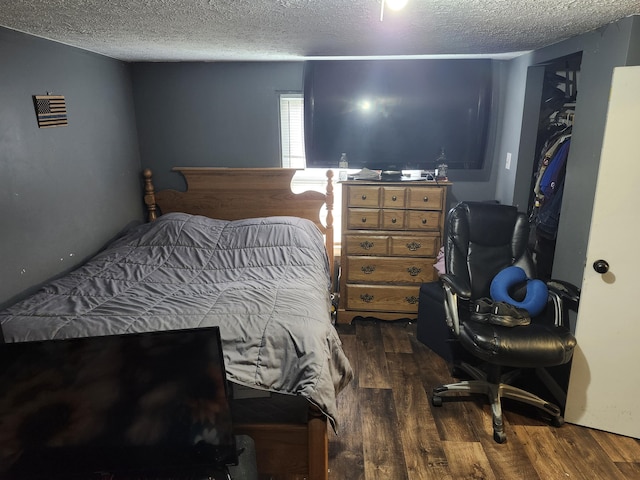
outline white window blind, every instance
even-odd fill
[[[306,164],[305,159],[304,132],[304,101],[302,93],[282,93],[280,96],[280,118],[282,167],[289,168],[305,168]]]

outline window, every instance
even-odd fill
[[[279,93],[279,106],[281,141],[281,166],[285,168],[295,168],[300,169],[293,178],[291,187],[293,192],[298,193],[310,190],[326,193],[326,169],[320,168],[306,168],[304,138],[304,98],[302,93]],[[339,185],[334,185],[334,205],[333,212],[336,255],[339,255],[339,251],[341,239],[341,227],[342,189]],[[338,170],[334,168],[334,183],[338,178]],[[326,211],[322,213],[326,215]]]
[[[280,108],[281,154],[281,161],[282,167],[299,168],[305,168],[306,164],[305,159],[304,132],[304,101],[302,93],[280,93]]]

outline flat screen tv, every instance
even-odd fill
[[[305,62],[304,84],[305,142],[307,167],[337,168],[341,153],[347,153],[350,168],[364,168],[389,170],[410,169],[434,169],[443,148],[449,169],[479,169],[483,166],[491,105],[492,79],[491,61],[483,59],[404,60],[314,60]]]
[[[238,463],[228,401],[223,358],[218,327],[207,328],[59,340],[7,343],[0,346],[0,478],[9,480],[62,480],[103,478],[222,478],[226,465]]]

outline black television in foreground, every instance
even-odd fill
[[[484,159],[491,103],[492,83],[492,65],[489,59],[392,59],[386,60],[313,60],[305,62],[304,85],[306,167],[337,168],[341,153],[347,153],[350,168],[364,168],[390,170],[413,169],[433,170],[437,165],[437,159],[444,148],[449,169],[482,169]]]
[[[81,480],[114,478],[225,478],[226,466],[238,463],[228,401],[223,357],[218,327],[68,339],[0,344],[0,477],[4,480]]]

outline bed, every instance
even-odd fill
[[[263,478],[286,479],[328,479],[328,423],[336,431],[336,395],[354,377],[330,318],[330,291],[333,265],[332,194],[331,172],[327,172],[327,192],[291,193],[290,185],[295,169],[270,169],[192,168],[175,168],[187,181],[186,193],[173,190],[155,191],[150,170],[144,172],[144,198],[150,222],[129,228],[91,260],[22,301],[0,313],[0,321],[6,342],[87,336],[220,325],[228,379],[237,391],[232,403],[236,433],[250,435],[255,440],[259,472]],[[324,204],[327,212],[324,224],[319,216]]]

